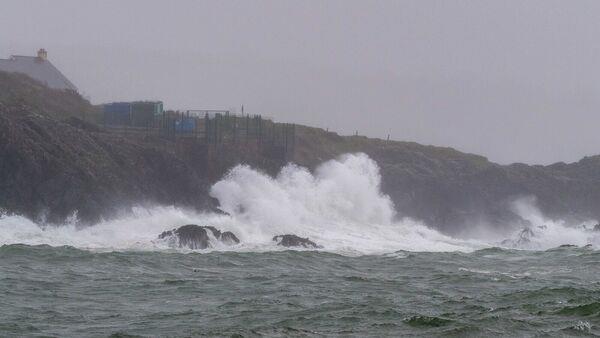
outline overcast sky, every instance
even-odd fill
[[[161,99],[172,109],[234,108],[244,104],[248,112],[268,115],[280,121],[302,123],[350,134],[357,130],[362,135],[400,140],[454,147],[463,151],[481,154],[496,162],[550,163],[575,161],[586,155],[600,154],[600,1],[550,0],[498,1],[347,1],[209,1],[60,1],[0,0],[0,59],[15,54],[34,55],[39,46],[47,49],[49,58],[94,103],[120,100]]]

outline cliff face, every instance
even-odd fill
[[[383,191],[391,197],[401,215],[417,218],[451,233],[457,232],[466,225],[486,223],[493,226],[521,223],[519,217],[513,213],[511,205],[518,197],[535,197],[538,207],[546,216],[575,220],[600,219],[600,156],[588,157],[571,164],[559,163],[548,166],[517,164],[505,166],[496,164],[481,156],[463,153],[450,148],[427,146],[409,142],[393,142],[356,136],[343,137],[320,129],[301,127],[297,129],[297,143],[296,162],[313,168],[319,161],[333,157],[341,153],[363,151],[376,161],[381,168]]]
[[[27,107],[0,107],[0,207],[34,218],[46,218],[50,221],[59,222],[77,209],[81,219],[91,222],[97,221],[99,217],[113,213],[129,206],[136,201],[204,207],[209,206],[206,194],[209,183],[202,171],[202,167],[191,168],[193,160],[183,161],[176,151],[158,142],[147,142],[90,131],[34,113]]]
[[[81,119],[93,120],[94,108],[77,94],[51,90],[24,76],[0,72],[0,88],[7,90],[0,92],[0,208],[36,219],[59,223],[77,211],[79,219],[86,223],[93,223],[104,217],[110,217],[135,205],[148,204],[175,205],[198,209],[213,209],[216,204],[207,194],[211,184],[223,175],[227,169],[240,162],[255,163],[273,174],[282,163],[261,158],[255,149],[221,149],[225,155],[207,162],[212,149],[197,142],[179,142],[150,135],[130,133],[122,135],[107,132],[101,127]]]
[[[203,209],[215,207],[208,195],[209,186],[237,163],[247,163],[273,174],[285,163],[261,156],[257,149],[229,147],[221,150],[223,156],[210,157],[211,148],[195,142],[175,142],[154,136],[130,134],[120,136],[103,131],[101,127],[81,120],[93,120],[94,108],[76,94],[52,91],[25,77],[0,72],[0,208],[35,218],[45,217],[50,221],[59,222],[77,209],[80,219],[92,223],[138,203],[154,203]],[[390,195],[401,215],[414,217],[452,233],[465,224],[484,222],[497,225],[520,221],[510,210],[509,203],[519,196],[536,196],[541,210],[550,216],[600,219],[600,157],[591,157],[572,164],[561,163],[548,166],[530,166],[522,164],[503,166],[490,162],[484,157],[459,152],[453,149],[421,145],[407,142],[392,142],[355,136],[343,137],[320,129],[299,126],[296,130],[296,151],[293,161],[310,168],[346,152],[365,152],[381,166],[383,192]]]

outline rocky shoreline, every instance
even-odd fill
[[[44,222],[59,223],[76,213],[83,224],[92,224],[103,218],[109,218],[139,204],[173,205],[200,210],[216,210],[216,202],[207,195],[210,186],[236,164],[245,163],[271,174],[276,174],[285,162],[270,159],[257,152],[250,152],[235,148],[227,149],[226,155],[207,165],[204,153],[208,149],[198,144],[180,144],[157,137],[129,135],[122,136],[110,134],[94,122],[94,107],[78,95],[50,90],[23,76],[0,72],[0,129],[0,209]],[[382,178],[382,191],[391,197],[399,214],[421,220],[448,233],[456,232],[463,225],[484,223],[495,226],[523,221],[510,209],[510,203],[519,197],[534,196],[541,211],[549,216],[570,219],[600,219],[600,156],[588,157],[576,163],[561,163],[545,166],[519,164],[505,165],[496,164],[481,156],[462,153],[453,149],[355,136],[342,136],[316,128],[297,126],[295,154],[291,160],[312,170],[319,164],[347,152],[364,152],[378,163]]]

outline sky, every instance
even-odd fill
[[[344,134],[362,135],[443,146],[481,155],[501,164],[517,162],[544,164],[575,161],[600,151],[600,1],[554,0],[498,1],[418,0],[373,1],[333,0],[262,1],[72,0],[0,0],[0,59],[15,55],[33,55],[41,46],[48,51],[48,58],[94,103],[127,100],[159,99],[170,109],[239,109],[243,103],[246,112],[268,116],[278,121],[300,123],[324,128]]]

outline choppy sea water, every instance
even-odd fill
[[[116,336],[361,336],[515,336],[600,335],[600,252],[588,248],[564,247],[543,251],[524,251],[493,248],[467,253],[396,252],[391,254],[350,257],[332,253],[308,251],[183,253],[175,252],[94,252],[67,247],[4,245],[0,249],[0,336],[55,336],[59,337]]]

